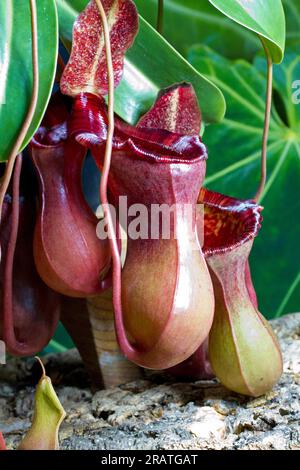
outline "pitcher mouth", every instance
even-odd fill
[[[113,144],[114,150],[122,150],[130,152],[132,157],[148,160],[150,162],[175,164],[179,163],[192,164],[207,159],[207,150],[201,139],[198,135],[187,136],[164,130],[131,126],[115,116],[115,130]],[[70,134],[82,145],[96,149],[105,145],[107,134],[107,128],[108,122],[106,105],[104,99],[89,93],[82,93],[75,98],[70,125]]]
[[[198,203],[204,204],[204,241],[203,252],[206,257],[212,256],[218,254],[229,252],[255,238],[258,234],[261,227],[262,219],[261,212],[263,208],[257,204],[252,200],[241,200],[227,196],[202,188],[198,197]]]

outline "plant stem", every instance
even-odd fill
[[[263,135],[262,145],[261,164],[261,174],[260,183],[256,194],[254,198],[255,202],[259,202],[263,194],[266,182],[267,176],[267,156],[268,140],[270,124],[270,120],[272,101],[273,72],[273,63],[269,53],[263,42],[263,45],[267,60],[267,87],[266,96],[265,115]]]
[[[108,178],[111,164],[114,127],[114,75],[110,40],[108,22],[102,5],[101,0],[95,0],[99,10],[102,19],[106,51],[106,56],[109,86],[108,99],[108,129],[105,153],[100,186],[100,196],[105,218],[107,225],[112,258],[113,302],[115,321],[115,329],[118,342],[121,350],[125,357],[134,356],[135,352],[127,338],[122,317],[122,305],[121,284],[122,264],[115,230],[108,202],[107,193]]]
[[[23,158],[21,153],[16,158],[14,171],[12,179],[12,193],[11,216],[11,227],[9,235],[9,238],[6,250],[6,259],[5,264],[3,267],[3,291],[5,294],[3,297],[3,305],[2,309],[3,319],[3,327],[4,337],[6,342],[15,345],[19,342],[16,337],[16,332],[14,327],[13,316],[11,313],[13,309],[13,291],[12,284],[14,269],[14,258],[15,254],[19,228],[20,218],[20,177],[22,169],[22,164]]]
[[[161,34],[163,33],[164,17],[164,0],[158,0],[158,5],[157,24],[157,31]]]
[[[108,76],[108,129],[103,169],[101,177],[100,190],[100,197],[103,210],[108,229],[110,248],[111,248],[113,264],[113,274],[114,296],[118,303],[121,303],[121,270],[122,270],[116,234],[111,214],[107,196],[107,189],[109,172],[111,163],[114,127],[114,74],[112,57],[110,39],[109,28],[105,12],[101,2],[101,0],[95,0],[101,16],[103,28],[106,52],[106,57]]]
[[[36,0],[30,0],[31,20],[32,44],[32,58],[33,80],[33,89],[30,103],[27,114],[20,131],[8,159],[0,190],[0,221],[1,223],[2,210],[4,198],[8,188],[12,175],[16,158],[19,152],[19,150],[26,136],[34,115],[38,98],[39,79],[38,60],[38,49],[37,26],[37,17]]]
[[[41,359],[37,356],[35,356],[35,358],[39,363],[41,367],[42,371],[42,378],[45,378],[46,376],[46,372],[45,367]]]

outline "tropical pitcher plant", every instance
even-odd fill
[[[147,28],[154,41],[159,35],[139,17],[134,0],[90,0],[76,19],[73,28],[72,43],[66,64],[54,43],[55,57],[48,95],[41,107],[42,91],[40,76],[41,52],[37,44],[42,5],[57,14],[55,0],[43,0],[39,6],[35,0],[23,0],[31,22],[31,96],[13,142],[0,157],[4,160],[0,192],[1,290],[0,335],[9,354],[22,357],[37,354],[50,342],[60,318],[71,334],[88,367],[89,352],[94,346],[96,325],[91,323],[92,336],[86,335],[83,326],[89,319],[89,306],[97,304],[98,310],[113,315],[114,329],[111,333],[118,343],[121,360],[119,383],[125,380],[122,370],[129,366],[138,375],[142,368],[165,370],[176,377],[185,376],[193,379],[215,377],[231,391],[257,397],[271,390],[282,374],[282,359],[279,344],[271,327],[259,310],[248,259],[262,223],[260,200],[266,180],[268,135],[272,97],[272,64],[282,59],[270,37],[240,21],[245,26],[259,34],[267,59],[267,87],[261,163],[261,181],[255,195],[247,200],[234,198],[210,190],[205,184],[206,167],[210,160],[223,157],[209,152],[205,145],[205,125],[221,119],[225,109],[222,94],[214,85],[186,64],[188,76],[176,78],[176,69],[172,70],[173,81],[166,83],[138,117],[129,119],[125,110],[138,108],[140,96],[130,94],[135,71],[126,54],[141,38],[139,28]],[[92,156],[101,175],[99,192],[101,205],[97,215],[87,202],[82,184],[82,172],[88,153]],[[41,448],[36,435],[43,439],[43,415],[46,411],[37,392],[36,404],[39,432],[32,431],[24,440],[23,446]],[[65,413],[54,396],[54,430],[46,448],[57,448],[57,429]],[[226,1],[210,2],[226,14]],[[56,1],[63,22],[65,11],[61,1]],[[218,116],[211,116],[217,101],[221,110]],[[161,213],[156,226],[153,222],[154,209]],[[168,232],[166,237],[164,208],[168,216]],[[162,18],[158,16],[158,30],[163,33]],[[135,77],[134,87],[139,87],[139,79]],[[0,449],[5,445],[0,433]],[[230,151],[224,141],[224,153]],[[50,93],[56,75],[55,89]]]

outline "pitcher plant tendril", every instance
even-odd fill
[[[110,246],[112,254],[113,272],[113,300],[115,315],[115,321],[116,335],[122,350],[127,355],[135,352],[128,340],[124,328],[122,316],[122,304],[121,281],[122,265],[117,240],[116,234],[108,201],[107,193],[108,179],[110,170],[112,154],[113,140],[115,124],[114,115],[114,72],[110,39],[109,27],[105,11],[102,4],[101,0],[95,0],[98,7],[103,25],[104,40],[106,53],[106,57],[108,77],[108,128],[103,167],[101,176],[100,191],[100,197],[108,230]]]
[[[42,379],[46,377],[46,372],[44,364],[40,358],[41,357],[35,356],[36,361],[37,360],[41,367],[42,371]]]
[[[262,41],[263,46],[265,51],[267,62],[267,87],[266,96],[265,117],[264,124],[262,145],[261,164],[261,172],[260,183],[256,194],[254,198],[255,202],[259,202],[263,194],[266,182],[267,176],[267,156],[268,140],[270,124],[270,119],[272,103],[273,72],[273,64],[272,59],[266,47]]]
[[[16,158],[23,141],[26,136],[34,115],[38,99],[39,83],[38,56],[38,46],[37,15],[36,0],[30,0],[31,21],[32,41],[32,59],[33,81],[33,89],[30,103],[27,114],[9,157],[8,160],[0,191],[0,223],[1,221],[1,217],[4,198],[10,182]]]
[[[96,0],[97,7],[98,7],[103,25],[104,40],[105,44],[108,76],[108,128],[105,152],[103,169],[101,177],[100,190],[100,197],[104,214],[108,229],[110,246],[112,254],[113,268],[114,293],[113,294],[114,304],[117,308],[116,311],[121,311],[121,274],[122,268],[117,241],[116,235],[108,202],[107,192],[108,180],[111,162],[114,130],[114,74],[110,38],[109,27],[105,11],[101,2],[101,0]],[[116,318],[116,332],[118,337],[123,336],[123,328],[117,326],[118,321]],[[127,343],[127,338],[122,338],[125,343]]]

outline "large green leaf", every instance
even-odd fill
[[[286,40],[287,46],[292,47],[296,47],[300,48],[300,4],[299,0],[283,0],[283,3],[285,11],[287,23],[287,36]]]
[[[285,26],[285,16],[281,0],[220,0],[209,0],[209,2],[225,15],[234,21],[258,34],[262,39],[274,63],[280,63],[284,55],[286,27]]]
[[[0,2],[0,136],[0,160],[3,161],[7,159],[22,125],[28,109],[32,93],[32,65],[30,8],[28,0],[6,0]],[[32,123],[22,146],[23,149],[38,127],[42,118],[50,96],[55,75],[58,45],[58,24],[55,0],[37,0],[38,20],[39,73],[39,96],[35,114]]]
[[[141,17],[139,32],[133,46],[126,55],[124,77],[116,91],[116,112],[129,123],[135,123],[141,115],[147,111],[155,99],[160,89],[181,81],[191,82],[195,89],[202,109],[204,122],[219,122],[224,117],[225,107],[224,99],[218,88],[201,75]],[[88,3],[87,0],[57,0],[60,24],[60,34],[66,46],[70,47],[72,25],[83,6]]]
[[[261,44],[257,36],[251,31],[242,27],[228,18],[215,8],[206,0],[164,0],[165,10],[164,35],[169,42],[180,52],[185,56],[191,46],[198,44],[204,44],[212,48],[217,51],[222,55],[232,59],[241,58],[252,60],[253,56],[261,49]],[[300,4],[299,0],[283,0],[283,4],[286,16],[287,28],[287,46],[291,45],[300,46]],[[141,14],[152,26],[156,26],[157,16],[157,0],[134,0]]]
[[[300,55],[288,54],[282,65],[275,67],[276,102],[280,115],[274,105],[271,120],[268,159],[268,179],[261,203],[265,206],[263,228],[255,243],[252,258],[252,269],[262,311],[270,317],[291,311],[299,311],[300,287],[300,197],[300,106],[292,103],[292,82],[300,77]],[[231,62],[208,49],[197,47],[191,51],[190,59],[195,66],[210,78],[223,90],[228,106],[227,114],[222,124],[207,127],[204,140],[209,150],[208,171],[206,184],[210,189],[241,198],[253,197],[258,186],[260,174],[260,162],[262,131],[264,118],[265,76],[265,61],[261,58],[257,60],[254,67],[244,61]]]
[[[205,44],[216,50],[221,54],[231,58],[245,57],[249,59],[262,47],[256,35],[238,25],[234,22],[227,18],[217,10],[206,0],[164,0],[164,24],[163,33],[166,39],[181,53],[186,56],[190,47],[196,44]],[[142,16],[154,26],[156,25],[157,17],[157,0],[134,0]]]

